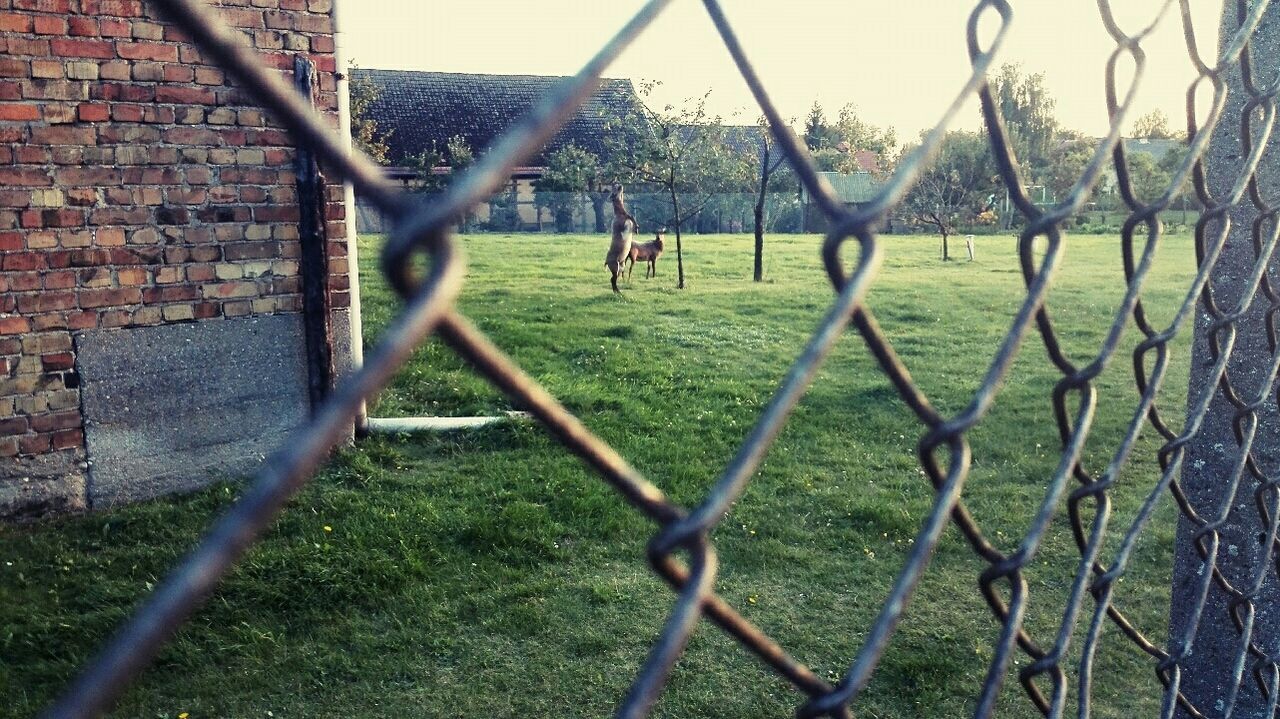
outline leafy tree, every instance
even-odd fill
[[[433,193],[440,192],[447,186],[450,176],[442,173],[437,173],[436,169],[446,166],[446,157],[444,153],[436,148],[433,143],[432,147],[417,154],[406,157],[404,161],[405,167],[413,171],[419,180],[410,190],[421,193]]]
[[[1171,127],[1169,119],[1162,110],[1156,109],[1138,118],[1134,122],[1132,134],[1134,138],[1161,139],[1174,139],[1180,136]]]
[[[756,202],[753,209],[754,229],[754,257],[753,280],[760,283],[763,279],[763,262],[765,205],[771,178],[785,160],[785,156],[776,150],[774,138],[767,120],[762,116],[758,121],[760,132],[760,152],[751,159],[756,173],[759,178],[759,189]]]
[[[857,115],[856,108],[851,102],[841,109],[837,123],[834,129],[841,142],[848,147],[836,164],[836,170],[847,174],[861,170],[861,166],[856,162],[856,151],[867,150],[876,153],[878,160],[877,173],[891,173],[898,150],[898,140],[894,127],[881,128],[864,121]]]
[[[623,183],[642,183],[656,188],[669,198],[671,215],[666,225],[675,230],[679,289],[684,289],[685,283],[682,249],[682,226],[686,219],[694,215],[719,192],[742,190],[752,175],[747,159],[727,142],[728,133],[720,118],[709,114],[705,104],[709,93],[685,101],[679,107],[668,105],[661,110],[652,110],[645,103],[657,85],[651,82],[642,85],[639,99],[625,110],[606,120],[607,174]]]
[[[428,148],[417,154],[404,157],[404,166],[414,172],[418,181],[412,189],[416,192],[433,193],[442,191],[468,166],[475,161],[467,139],[459,134],[447,140],[446,150],[442,151],[434,143]],[[449,168],[449,173],[440,172],[440,168]]]
[[[825,147],[810,151],[810,153],[818,170],[824,172],[841,172],[840,168],[845,165],[846,158],[848,154],[834,147]]]
[[[490,210],[488,229],[498,231],[510,232],[520,229],[521,223],[518,205],[517,189],[515,181],[509,181],[501,192],[495,195],[489,202]]]
[[[1042,178],[1043,183],[1053,194],[1055,201],[1060,202],[1065,199],[1074,185],[1083,174],[1094,153],[1094,143],[1081,134],[1071,139],[1064,140],[1050,153],[1048,166]]]
[[[806,122],[805,139],[815,163],[821,172],[840,172],[846,174],[863,171],[857,160],[857,152],[863,149],[877,154],[877,173],[890,173],[894,166],[899,148],[896,132],[893,128],[881,128],[864,121],[858,116],[854,104],[847,104],[841,109],[836,125],[827,125],[822,115],[821,107],[815,103]]]
[[[474,152],[466,138],[461,135],[454,135],[447,140],[446,147],[446,156],[453,173],[460,173],[474,163],[475,159]]]
[[[1016,64],[1003,64],[993,82],[993,91],[1011,141],[1022,165],[1027,169],[1033,182],[1041,184],[1061,130],[1054,116],[1055,101],[1047,90],[1043,73],[1024,75],[1021,66]]]
[[[972,224],[991,207],[993,197],[1000,187],[997,168],[984,135],[966,131],[953,131],[946,135],[936,159],[931,166],[924,170],[904,201],[903,207],[907,214],[922,224],[933,226],[942,236],[944,260],[950,260],[948,238],[963,223]]]
[[[1126,154],[1126,162],[1132,188],[1137,200],[1143,203],[1149,203],[1162,195],[1171,182],[1170,174],[1161,168],[1152,154],[1144,152],[1131,152]]]
[[[446,159],[450,168],[450,172],[446,181],[451,183],[475,161],[474,153],[467,139],[460,135],[454,135],[447,140],[445,151]],[[460,231],[466,233],[469,229],[473,218],[469,211],[458,219]]]
[[[1158,168],[1168,175],[1170,182],[1180,168],[1188,153],[1188,147],[1184,145],[1173,145],[1158,162]],[[1194,194],[1187,191],[1192,179],[1189,174],[1187,179],[1178,187],[1173,197],[1176,198],[1184,194]]]
[[[379,165],[388,165],[390,151],[387,141],[395,129],[379,132],[377,121],[370,114],[371,107],[380,98],[380,90],[374,82],[367,77],[356,77],[352,71],[350,75],[349,89],[352,139],[356,148],[368,156]],[[349,70],[354,71],[356,68],[353,64]]]
[[[535,197],[541,206],[547,207],[552,213],[558,233],[572,231],[573,210],[581,194],[595,190],[599,184],[600,162],[596,155],[570,143],[548,156],[546,169],[542,177],[534,183]]]

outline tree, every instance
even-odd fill
[[[538,203],[551,211],[558,232],[568,232],[572,230],[573,210],[580,196],[597,188],[599,184],[600,161],[596,155],[570,143],[547,156],[547,167],[542,177],[534,183],[535,195]]]
[[[760,153],[753,158],[759,180],[759,190],[753,212],[754,224],[754,257],[753,278],[755,282],[763,282],[764,213],[765,205],[771,177],[784,161],[786,156],[776,152],[773,135],[766,119],[762,116],[757,123],[760,129]]]
[[[447,140],[445,151],[446,159],[450,168],[446,183],[452,183],[475,161],[474,153],[467,139],[461,135],[454,135]],[[460,233],[469,231],[472,218],[470,211],[466,211],[458,220]]]
[[[1152,154],[1144,152],[1131,152],[1126,154],[1126,163],[1130,179],[1130,184],[1137,201],[1144,203],[1149,203],[1161,196],[1168,187],[1171,181],[1170,174],[1161,168]]]
[[[1019,64],[1003,64],[993,82],[993,92],[1013,146],[1033,182],[1042,184],[1060,129],[1054,114],[1056,103],[1046,88],[1043,72],[1024,75]]]
[[[441,191],[447,186],[450,176],[442,173],[438,173],[437,169],[447,165],[445,153],[436,148],[433,142],[431,147],[417,154],[408,156],[404,159],[405,167],[414,172],[418,179],[417,183],[411,187],[411,191],[421,193],[436,193]]]
[[[516,182],[511,180],[506,183],[503,189],[492,197],[489,204],[490,210],[488,229],[492,231],[512,232],[521,228]]]
[[[1052,192],[1056,202],[1062,202],[1083,174],[1094,153],[1094,142],[1081,135],[1061,142],[1050,154],[1048,166],[1042,179],[1043,183]]]
[[[839,142],[846,146],[846,150],[836,164],[836,170],[845,174],[861,171],[861,167],[857,161],[857,151],[862,150],[874,152],[877,157],[876,173],[890,173],[895,163],[898,147],[897,135],[893,127],[881,128],[864,121],[857,115],[856,107],[851,103],[845,105],[841,110],[834,130],[839,138]]]
[[[815,100],[806,119],[804,141],[812,153],[825,149],[834,149],[839,140],[837,133],[827,123],[823,109],[819,102]]]
[[[379,132],[377,121],[370,115],[371,106],[380,98],[380,90],[374,82],[366,76],[357,77],[354,72],[357,68],[352,64],[350,76],[349,89],[352,139],[355,147],[380,165],[388,165],[390,150],[387,141],[395,129]]]
[[[974,223],[979,216],[990,209],[995,194],[1000,186],[997,168],[984,135],[966,131],[952,131],[945,136],[937,158],[920,176],[903,203],[905,211],[919,223],[935,227],[942,237],[943,260],[950,260],[948,238],[961,223]]]
[[[1136,119],[1133,126],[1132,136],[1136,138],[1157,139],[1174,139],[1180,136],[1171,127],[1169,119],[1162,110],[1156,109]]]
[[[607,119],[605,142],[608,148],[607,173],[619,181],[630,184],[641,183],[657,188],[669,199],[671,215],[666,224],[675,231],[679,290],[685,287],[682,247],[682,223],[695,214],[718,192],[736,191],[747,185],[751,176],[748,159],[728,142],[728,134],[720,118],[709,114],[705,104],[710,91],[700,97],[687,100],[679,106],[667,105],[660,111],[649,108],[645,102],[651,95],[657,83],[642,84],[638,101]]]

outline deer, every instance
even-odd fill
[[[640,231],[638,223],[625,207],[624,188],[621,183],[615,183],[610,194],[614,212],[611,244],[605,259],[605,266],[611,273],[611,283],[614,293],[621,294],[617,283],[618,277],[622,273],[625,260],[629,258],[632,247],[632,234]],[[628,230],[628,221],[632,229]]]
[[[655,239],[645,243],[633,244],[627,259],[630,263],[627,270],[627,279],[629,283],[634,264],[638,261],[647,261],[646,278],[656,277],[656,262],[664,250],[664,230],[655,233]]]

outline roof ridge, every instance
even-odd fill
[[[523,73],[490,73],[443,71],[406,69],[353,67],[351,72],[373,72],[400,73],[418,75],[441,75],[473,77],[516,78],[564,79],[575,75],[546,75]],[[600,81],[621,81],[632,82],[632,78],[610,77],[601,77]]]

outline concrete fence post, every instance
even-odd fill
[[[1234,322],[1235,336],[1226,376],[1237,399],[1247,403],[1264,398],[1256,412],[1237,408],[1222,385],[1212,382],[1216,357],[1211,344],[1216,330],[1221,345],[1229,338],[1222,325],[1248,295],[1260,248],[1277,225],[1247,192],[1227,216],[1230,224],[1222,254],[1210,276],[1215,314],[1202,297],[1196,307],[1189,394],[1189,408],[1209,392],[1214,394],[1202,427],[1188,446],[1181,470],[1181,484],[1187,502],[1202,521],[1180,517],[1175,548],[1169,644],[1175,655],[1189,651],[1180,662],[1179,683],[1186,697],[1209,717],[1272,717],[1271,708],[1255,676],[1271,683],[1270,662],[1247,650],[1246,638],[1269,657],[1280,656],[1280,589],[1264,511],[1274,517],[1280,502],[1280,494],[1265,481],[1280,479],[1280,421],[1271,373],[1273,349],[1268,334],[1270,299],[1258,288],[1245,312]],[[1241,121],[1249,98],[1238,62],[1228,76],[1228,100],[1205,163],[1207,187],[1215,203],[1227,199],[1248,153],[1242,134],[1250,131],[1255,147],[1262,138],[1261,112],[1247,125]],[[1280,7],[1271,6],[1254,35],[1249,50],[1254,87],[1265,87],[1276,80],[1276,58],[1280,56]],[[1256,174],[1262,199],[1274,199],[1280,184],[1280,159],[1273,136]],[[1233,587],[1247,596],[1241,597],[1212,582],[1197,624],[1195,613],[1209,566],[1196,547],[1197,537],[1205,548],[1216,546],[1216,568]],[[1247,3],[1226,2],[1219,46],[1229,41],[1242,19],[1238,13]],[[1222,232],[1222,221],[1209,218],[1200,229],[1207,250]],[[1263,481],[1245,465],[1245,446],[1249,446]],[[1268,261],[1272,287],[1278,287],[1275,258]],[[1220,524],[1214,518],[1229,501],[1229,512]]]

